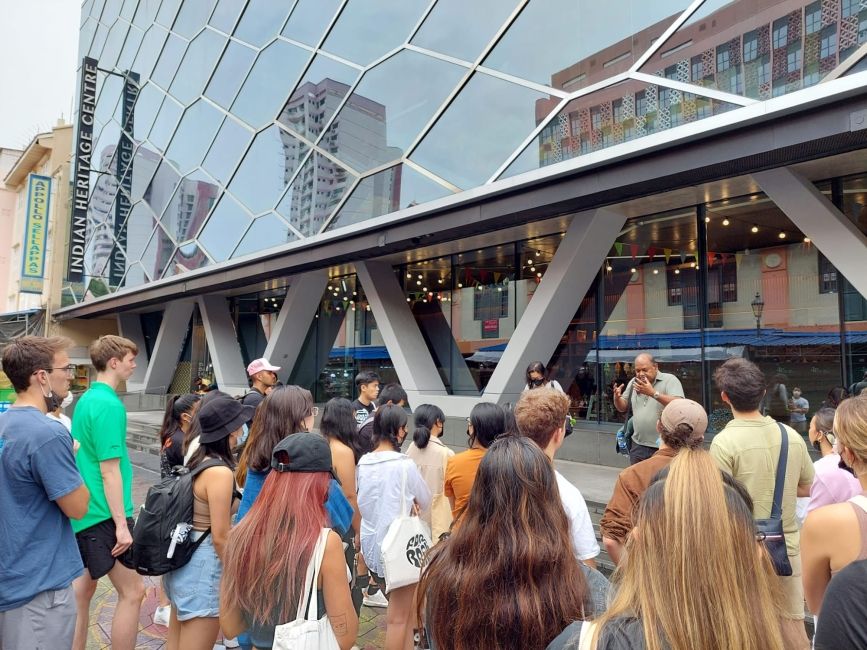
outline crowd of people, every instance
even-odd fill
[[[299,634],[313,634],[344,650],[356,646],[360,606],[385,607],[387,650],[506,648],[565,650],[810,648],[804,616],[816,616],[814,647],[820,649],[867,648],[867,395],[843,398],[811,415],[794,390],[785,416],[803,415],[803,427],[780,423],[766,411],[783,393],[748,359],[728,359],[713,374],[717,391],[733,417],[707,445],[708,416],[700,404],[685,398],[678,377],[660,371],[654,356],[643,352],[633,361],[634,377],[614,386],[614,406],[625,415],[630,466],[621,472],[600,524],[603,545],[616,568],[610,580],[596,566],[601,551],[583,494],[555,468],[554,460],[570,430],[569,398],[538,362],[528,367],[526,388],[513,406],[479,401],[466,419],[466,450],[456,453],[443,443],[447,415],[434,404],[414,404],[410,426],[405,390],[366,371],[356,376],[357,399],[331,398],[320,413],[308,389],[278,383],[279,368],[260,358],[248,366],[252,390],[240,397],[213,390],[169,397],[160,434],[162,478],[192,476],[191,554],[187,562],[164,574],[155,622],[168,626],[167,648],[210,650],[221,633],[246,648],[294,648]],[[0,416],[0,564],[0,648],[85,648],[96,582],[106,575],[118,593],[110,632],[113,649],[134,648],[145,589],[134,559],[132,469],[126,445],[126,414],[117,389],[134,373],[137,349],[133,341],[104,335],[89,348],[97,379],[79,399],[70,423],[62,417],[72,374],[66,338],[21,337],[3,350],[3,368],[18,394],[14,406]],[[406,519],[419,531],[404,551],[416,575],[397,574],[391,550],[396,532]],[[813,464],[802,432],[822,457]]]

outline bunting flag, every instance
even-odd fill
[[[615,250],[617,254],[617,256],[622,256],[622,253],[624,244],[620,242],[615,242],[614,245]]]
[[[647,251],[648,261],[652,262],[658,250],[654,247],[652,246],[647,248]]]
[[[632,260],[635,261],[637,257],[639,248],[637,244],[630,244],[630,249]]]
[[[670,260],[672,254],[672,250],[669,248],[665,248],[663,249],[664,253],[664,257],[667,264]]]
[[[712,267],[716,258],[716,254],[708,251],[707,255],[707,259],[708,267]]]
[[[734,255],[735,257],[736,268],[739,268],[743,257],[743,253],[737,253]]]
[[[680,255],[681,263],[684,264],[686,263],[687,255],[684,251],[680,251]]]
[[[498,272],[494,272],[494,279],[495,283],[499,283],[502,276],[502,274]]]

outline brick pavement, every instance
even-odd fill
[[[111,622],[117,598],[116,593],[107,577],[100,580],[91,606],[90,621],[87,650],[99,650],[110,648],[110,636]],[[141,610],[137,648],[155,650],[165,647],[167,628],[153,623],[153,615],[158,603],[158,578],[145,577],[146,596]],[[383,647],[385,630],[385,609],[362,607],[359,624],[358,647],[362,650],[374,650]],[[130,456],[134,466],[133,500],[137,507],[142,503],[150,486],[159,479],[158,460],[154,455],[131,451]]]

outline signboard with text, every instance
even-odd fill
[[[41,294],[43,290],[51,188],[51,177],[30,174],[28,181],[28,195],[24,237],[22,252],[22,263],[20,285],[20,292]]]

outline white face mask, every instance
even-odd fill
[[[66,396],[62,401],[60,405],[61,409],[65,409],[71,405],[74,399],[73,393],[68,392]]]

